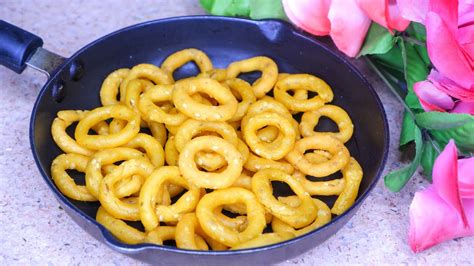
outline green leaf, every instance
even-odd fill
[[[227,16],[227,10],[233,1],[234,0],[200,0],[200,3],[203,8],[208,12],[214,15],[223,16]]]
[[[288,20],[285,14],[281,1],[277,0],[251,0],[250,3],[250,15],[249,15],[251,19],[261,19],[272,18],[279,19]]]
[[[404,69],[404,67],[401,50],[399,46],[393,46],[393,48],[386,53],[382,54],[375,54],[371,56],[373,58],[378,62],[392,69],[401,72],[399,73],[403,73]],[[397,36],[395,40],[398,40]]]
[[[409,91],[413,91],[413,84],[419,81],[425,80],[429,72],[429,71],[421,57],[418,54],[413,44],[403,42],[403,39],[398,39],[397,42],[400,47],[402,52],[402,57],[404,65],[405,78],[407,83],[407,87]]]
[[[405,111],[403,119],[402,126],[400,134],[399,146],[403,146],[413,141],[415,137],[415,131],[414,127],[416,127],[416,126],[415,122],[410,113],[409,113]]]
[[[423,148],[423,144],[421,132],[419,128],[416,125],[413,129],[414,131],[413,133],[415,145],[415,156],[412,162],[407,166],[397,170],[390,173],[384,177],[385,186],[395,193],[401,190],[413,175],[417,168],[420,164],[421,156]]]
[[[414,92],[412,91],[408,91],[406,95],[405,100],[406,103],[411,109],[417,113],[419,112],[423,112],[423,108],[422,108],[418,98]]]
[[[250,13],[250,0],[234,0],[229,6],[227,9],[227,12],[229,16],[239,16],[248,17]]]
[[[432,182],[432,171],[434,163],[439,154],[439,152],[435,146],[433,145],[438,145],[432,141],[428,140],[427,140],[425,141],[424,142],[423,149],[420,163],[423,168],[423,169],[426,179]]]
[[[417,124],[421,127],[428,129],[435,140],[443,147],[448,143],[450,139],[454,139],[458,148],[463,152],[468,153],[474,152],[474,116],[467,114],[448,113],[440,112],[426,112],[424,113],[416,114],[415,119]]]
[[[408,31],[409,35],[423,42],[426,42],[426,29],[424,25],[416,22],[411,22],[409,27],[407,29],[407,33]]]
[[[394,45],[396,40],[392,34],[388,30],[376,23],[372,23],[370,28],[366,36],[364,44],[357,57],[369,54],[384,54],[391,50]]]

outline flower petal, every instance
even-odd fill
[[[284,0],[282,1],[285,12],[288,17],[295,25],[312,34],[320,36],[328,35],[330,30],[330,22],[327,17],[331,0]]]
[[[338,49],[351,57],[353,57],[357,55],[362,45],[371,22],[369,18],[364,13],[356,4],[355,0],[333,0],[331,4],[328,16],[331,23],[330,35]]]
[[[397,4],[395,0],[357,0],[357,3],[360,7],[371,19],[387,29],[392,32],[393,29],[401,31],[405,30],[409,24],[409,21],[405,19],[401,16],[400,11]]]
[[[431,0],[429,3],[429,12],[436,13],[445,24],[449,28],[453,34],[457,31],[458,25],[458,0]]]
[[[456,39],[456,37],[440,17],[437,13],[429,12],[427,15],[426,23],[427,37],[427,44],[429,56],[432,62],[436,67],[438,71],[468,90],[474,91],[474,71],[470,65],[474,65],[471,58],[466,57],[464,52]]]
[[[419,99],[420,103],[425,111],[438,111],[443,112],[447,110],[451,110],[454,106],[454,103],[451,97],[442,91],[441,91],[432,83],[428,81],[422,81],[414,84],[414,91]]]
[[[394,29],[399,31],[403,31],[407,28],[411,21],[404,19],[399,8],[399,6],[395,0],[389,0],[388,2],[388,6],[386,6],[386,14],[388,22],[388,25],[389,29]]]
[[[472,102],[458,101],[455,106],[450,112],[453,113],[462,113],[474,115],[474,102]],[[473,164],[473,168],[474,170],[474,166]]]
[[[458,176],[457,153],[457,148],[453,140],[450,140],[444,149],[437,158],[434,164],[433,169],[433,187],[436,191],[438,195],[442,200],[456,211],[463,221],[467,224],[466,217],[465,217],[460,197],[458,193]]]
[[[440,73],[433,69],[428,76],[428,80],[434,84],[438,89],[443,91],[452,97],[465,101],[470,102],[474,102],[474,90],[465,89]]]
[[[474,199],[474,172],[471,170],[474,169],[474,157],[470,157],[470,158],[458,160],[458,179],[460,194],[461,198],[467,198]],[[469,223],[474,228],[474,221]],[[466,214],[470,213],[465,209]]]
[[[424,23],[425,18],[428,11],[429,0],[398,0],[398,6],[400,10],[402,17],[408,20],[415,21],[415,22]]]

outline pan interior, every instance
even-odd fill
[[[290,73],[310,73],[325,80],[332,88],[335,96],[332,103],[342,107],[349,113],[354,125],[354,135],[346,145],[349,149],[352,156],[358,160],[364,171],[364,177],[360,187],[359,195],[366,193],[369,187],[377,178],[386,153],[387,132],[385,127],[383,110],[370,86],[349,66],[320,44],[298,33],[287,23],[270,20],[257,22],[207,17],[208,18],[182,19],[152,22],[128,28],[103,38],[81,50],[72,57],[45,86],[38,100],[32,123],[33,148],[42,172],[46,174],[45,178],[55,192],[59,193],[50,179],[50,166],[53,159],[61,153],[53,141],[50,132],[51,124],[58,110],[77,109],[92,109],[100,105],[99,92],[102,82],[109,73],[119,68],[128,68],[141,63],[151,63],[159,66],[166,57],[176,51],[187,48],[196,48],[204,51],[211,59],[216,68],[224,68],[231,62],[255,56],[263,55],[271,58],[278,64],[279,72]],[[74,201],[69,201],[86,215],[94,219],[98,204]],[[194,64],[188,64],[175,72],[176,79],[196,74],[198,70]],[[61,102],[56,102],[51,95],[52,87],[60,82],[64,85],[65,97]],[[73,62],[82,64],[84,71],[80,80],[74,80],[70,74],[69,67]],[[330,121],[322,119],[317,129],[330,130],[334,127]],[[275,189],[277,195],[288,194],[287,188],[277,184]],[[324,197],[323,200],[332,205],[336,197]],[[257,76],[253,74],[242,77],[248,80],[254,80]]]

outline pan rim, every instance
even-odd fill
[[[81,217],[87,222],[96,226],[101,231],[101,237],[106,244],[115,250],[127,254],[135,254],[150,250],[156,250],[189,255],[221,256],[228,255],[241,255],[285,247],[304,239],[309,238],[328,229],[332,225],[337,223],[350,213],[357,210],[362,204],[378,183],[385,167],[388,156],[390,136],[389,128],[385,110],[383,105],[378,95],[362,73],[339,52],[332,49],[322,42],[285,21],[275,19],[253,20],[241,18],[201,15],[183,16],[166,18],[148,21],[129,26],[115,31],[99,38],[83,47],[68,58],[62,65],[57,68],[55,72],[48,80],[41,90],[35,101],[30,118],[30,126],[29,131],[30,145],[36,165],[44,180],[60,203],[64,205]],[[63,194],[59,192],[46,172],[41,165],[35,142],[35,121],[40,101],[47,90],[62,71],[67,66],[79,55],[83,52],[106,39],[121,33],[150,25],[178,22],[188,20],[214,20],[218,22],[224,21],[251,24],[258,27],[262,24],[269,22],[274,22],[279,23],[293,32],[298,37],[303,38],[312,43],[331,55],[338,61],[348,67],[352,74],[361,80],[368,89],[374,101],[382,116],[384,132],[384,140],[383,155],[373,180],[368,186],[367,190],[359,196],[351,207],[342,214],[333,218],[330,222],[323,226],[306,234],[281,242],[270,245],[252,248],[237,250],[211,251],[187,250],[169,246],[163,246],[152,244],[141,244],[131,245],[120,242],[114,238],[108,230],[94,219],[85,214],[78,208],[71,203]]]

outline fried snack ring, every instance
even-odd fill
[[[213,69],[213,65],[211,61],[207,55],[203,51],[193,48],[184,49],[174,53],[168,56],[161,65],[161,69],[167,73],[168,73],[169,79],[174,82],[173,73],[178,68],[191,61],[194,61],[199,68],[201,73],[205,73]]]
[[[266,225],[265,220],[265,212],[264,208],[257,200],[256,196],[251,192],[242,188],[228,188],[220,190],[216,190],[203,196],[196,209],[196,214],[203,231],[212,238],[222,243],[227,246],[234,246],[254,238],[261,234]],[[226,227],[214,216],[214,212],[217,207],[237,203],[244,203],[247,208],[247,216],[248,224],[245,230],[241,232],[237,232],[231,228]]]
[[[219,189],[231,186],[239,176],[242,170],[243,159],[241,154],[234,145],[221,138],[213,136],[202,136],[194,139],[187,143],[179,156],[178,165],[183,176],[189,183],[201,188]],[[221,172],[205,172],[198,169],[194,159],[197,152],[209,150],[219,154],[224,157],[227,163],[227,168]]]
[[[256,133],[259,139],[264,142],[270,143],[274,141],[278,137],[279,133],[280,133],[278,128],[273,126],[268,126],[266,127],[261,129],[256,132],[258,133]]]
[[[283,158],[291,149],[292,151],[295,142],[296,133],[292,126],[291,122],[281,115],[277,113],[265,112],[249,118],[246,124],[243,128],[243,136],[249,147],[253,152],[262,157],[267,159],[276,160]],[[258,138],[257,134],[258,130],[267,126],[274,126],[278,128],[281,133],[273,142],[269,143],[265,142]]]
[[[128,107],[135,111],[136,113],[140,115],[140,112],[138,108],[139,99],[141,94],[147,91],[155,85],[152,82],[148,80],[137,79],[135,80],[131,80],[128,84],[126,90],[126,94],[125,94],[123,103]],[[147,124],[142,119],[141,123],[141,127],[147,127]]]
[[[126,144],[125,143],[124,147],[135,148],[135,149],[140,148],[144,150],[150,161],[155,167],[160,167],[164,165],[165,156],[163,148],[157,140],[151,136],[143,133],[139,133],[139,134]]]
[[[217,207],[214,212],[214,214],[221,224],[225,226],[225,227],[232,228],[238,232],[242,232],[247,226],[247,220],[246,216],[238,216],[234,218],[229,217],[223,214],[222,211],[222,207]],[[244,207],[245,209],[245,204]]]
[[[159,142],[162,147],[164,147],[167,141],[167,133],[166,128],[164,125],[164,124],[151,121],[147,122],[147,123],[153,137]]]
[[[354,202],[357,197],[358,192],[359,188],[363,175],[363,171],[360,165],[355,159],[351,157],[348,164],[342,170],[343,176],[346,184],[344,189],[337,199],[332,208],[331,211],[333,214],[340,215],[353,205]]]
[[[226,121],[232,118],[235,114],[238,107],[238,103],[231,91],[227,88],[215,80],[208,78],[189,78],[187,79],[181,80],[175,83],[172,98],[177,109],[184,114],[197,120],[210,121]],[[220,104],[217,106],[211,106],[197,102],[190,96],[199,92],[206,94],[215,99]]]
[[[195,161],[198,167],[202,168],[207,171],[210,172],[216,171],[221,168],[227,165],[227,163],[224,157],[218,154],[200,151],[196,155]],[[249,150],[246,144],[242,140],[238,139],[237,149],[243,157],[243,162],[247,161],[249,154]]]
[[[76,170],[80,172],[85,172],[86,167],[90,157],[78,154],[61,154],[53,160],[51,167],[51,172],[52,178],[54,182],[60,191],[66,196],[70,198],[75,200],[86,201],[97,201],[96,197],[95,197],[89,192],[85,186],[79,185],[76,184],[73,178],[72,179],[66,171],[66,169],[72,169]]]
[[[342,142],[332,136],[321,134],[317,134],[310,137],[304,138],[296,142],[294,149],[287,154],[285,158],[296,168],[305,174],[317,177],[324,177],[336,172],[343,168],[348,163],[350,155],[349,152]],[[310,149],[328,151],[333,156],[327,162],[319,163],[318,164],[312,163],[304,156],[304,152]]]
[[[278,81],[275,86],[274,91],[274,95],[275,99],[285,105],[290,111],[303,112],[314,110],[320,108],[326,103],[332,101],[334,96],[332,91],[326,82],[312,75],[306,74],[292,74]],[[297,99],[288,94],[288,90],[300,90],[303,89],[318,93],[318,95],[304,100]]]
[[[246,114],[248,109],[252,103],[256,102],[256,98],[249,83],[241,79],[236,78],[234,79],[227,80],[223,83],[228,86],[235,97],[241,101],[238,104],[237,112],[234,115],[229,121],[230,122],[238,121],[242,119]]]
[[[299,181],[282,171],[274,169],[266,169],[257,172],[252,178],[252,189],[258,199],[272,215],[282,220],[296,228],[301,228],[311,223],[316,217],[316,206],[314,205],[310,196],[304,189]],[[302,201],[301,205],[295,208],[291,207],[280,202],[273,196],[273,191],[271,181],[278,181],[286,183],[300,199]]]
[[[187,213],[182,216],[176,227],[176,235],[175,239],[176,241],[176,245],[178,248],[196,250],[207,250],[208,248],[205,243],[205,248],[198,244],[195,238],[197,236],[204,238],[207,243],[211,246],[212,250],[225,250],[228,248],[226,246],[213,239],[206,234],[202,229],[199,223],[195,213]]]
[[[215,80],[219,82],[222,82],[226,80],[227,78],[227,70],[225,69],[218,69],[214,68],[204,73],[200,73],[197,77],[201,77],[210,78]]]
[[[145,243],[151,243],[161,245],[163,245],[163,242],[169,240],[175,240],[176,234],[176,227],[174,226],[161,226],[154,229],[154,230],[147,233],[145,239],[142,241]],[[208,250],[208,246],[206,242],[201,236],[195,234],[194,239],[194,240],[199,250]]]
[[[200,191],[198,188],[191,185],[184,179],[183,179],[177,166],[165,166],[155,170],[146,180],[142,187],[139,198],[139,211],[141,220],[147,232],[150,231],[159,226],[159,222],[177,222],[183,214],[194,210],[200,198]],[[157,205],[155,202],[155,198],[161,190],[165,189],[168,182],[188,189],[189,190],[179,198],[176,203],[168,206],[164,205]]]
[[[197,136],[203,133],[214,132],[233,145],[237,148],[238,142],[238,138],[236,133],[233,127],[228,124],[224,122],[220,122],[200,121],[192,119],[188,119],[180,126],[175,136],[175,144],[178,151],[182,151],[185,145],[196,136]]]
[[[167,141],[165,147],[164,152],[165,150],[165,157],[166,163],[170,166],[174,166],[178,165],[179,153],[180,152],[176,149],[175,142],[175,136],[170,136]]]
[[[326,181],[312,181],[306,178],[305,174],[304,174],[299,171],[295,171],[292,176],[301,182],[305,190],[311,195],[324,195],[322,196],[339,195],[343,191],[346,184],[344,178],[340,178]],[[331,158],[331,154],[327,152],[317,151],[311,153],[305,154],[305,158],[310,162],[316,164],[327,162]]]
[[[227,69],[227,79],[235,78],[241,73],[245,72],[260,71],[262,74],[260,79],[252,84],[252,88],[254,93],[257,98],[262,98],[268,92],[272,89],[277,81],[278,75],[278,67],[275,62],[271,59],[267,57],[261,56],[251,58],[234,62],[230,64]]]
[[[99,186],[103,179],[102,170],[103,166],[111,165],[117,162],[125,160],[145,158],[145,155],[138,150],[129,148],[120,147],[118,148],[109,149],[96,152],[90,159],[89,163],[87,165],[85,179],[86,186],[88,190],[94,197],[98,198],[99,192]],[[122,197],[126,195],[120,195],[117,193],[117,197]]]
[[[183,114],[178,112],[173,114],[170,109],[167,113],[167,111],[154,104],[154,102],[163,102],[170,101],[172,98],[173,86],[169,85],[157,85],[145,93],[141,95],[138,103],[138,107],[140,111],[146,120],[162,123],[169,125],[177,126],[182,124],[188,118]]]
[[[289,225],[277,218],[274,218],[271,225],[274,232],[283,233],[290,233],[296,236],[300,236],[315,230],[331,221],[331,212],[328,206],[322,201],[318,199],[312,198],[313,202],[317,209],[317,216],[315,220],[309,225],[303,228],[299,229],[295,229]],[[278,200],[290,206],[295,207],[300,206],[301,201],[298,197],[294,196],[290,196],[288,197],[279,197]]]
[[[170,79],[167,73],[158,67],[154,65],[150,64],[139,64],[132,68],[127,76],[122,82],[120,86],[120,101],[124,103],[126,92],[127,86],[130,81],[136,79],[145,79],[153,81],[154,84],[161,84],[165,85],[172,84],[173,80]]]
[[[105,106],[112,105],[120,103],[117,99],[117,94],[118,96],[120,86],[123,81],[129,74],[130,70],[126,68],[115,70],[115,71],[109,74],[103,82],[100,91],[100,97],[102,105]]]
[[[255,238],[242,243],[232,247],[231,250],[246,249],[257,247],[265,246],[274,244],[288,240],[295,237],[292,233],[282,232],[274,232],[272,233],[266,233],[259,236]]]
[[[318,123],[321,116],[325,116],[329,118],[335,122],[339,128],[339,132],[317,132],[319,133],[323,133],[331,135],[335,137],[344,143],[348,141],[351,137],[353,133],[353,125],[351,120],[349,116],[346,111],[339,107],[334,105],[325,105],[313,111],[306,112],[302,115],[300,124],[299,128],[301,133],[303,137],[308,137],[314,135],[316,132],[313,130]]]
[[[72,110],[65,110],[57,112],[57,117],[53,121],[51,129],[51,132],[53,139],[60,149],[66,153],[71,153],[84,155],[89,156],[93,154],[93,151],[85,148],[80,145],[72,138],[66,133],[66,129],[73,123],[81,120],[85,115],[88,111]],[[108,134],[108,126],[106,122],[102,121],[100,123],[92,127],[92,129],[102,136]]]
[[[95,150],[111,148],[120,146],[128,142],[137,135],[140,129],[140,116],[130,109],[122,105],[109,105],[111,106],[100,107],[88,112],[84,118],[78,122],[75,132],[75,137],[78,144],[88,149]],[[119,132],[117,133],[106,135],[89,135],[88,132],[91,127],[101,122],[110,118],[114,118],[128,121],[127,125]]]
[[[137,175],[141,177],[143,182],[153,171],[154,167],[148,160],[140,159],[133,159],[126,161],[117,167],[109,174],[105,176],[100,184],[98,198],[102,206],[109,213],[115,217],[123,220],[134,221],[140,221],[139,206],[138,202],[130,203],[125,200],[120,200],[117,196],[114,189],[118,181]]]
[[[145,239],[146,235],[145,233],[138,230],[128,225],[123,221],[114,217],[103,208],[104,207],[99,207],[96,216],[96,220],[101,224],[116,237],[121,241],[127,244],[134,244],[143,243]]]
[[[290,164],[287,162],[283,160],[275,161],[260,157],[250,152],[248,158],[244,164],[244,168],[252,172],[256,172],[260,170],[267,169],[271,168],[281,170],[291,175],[294,171],[294,167]]]

